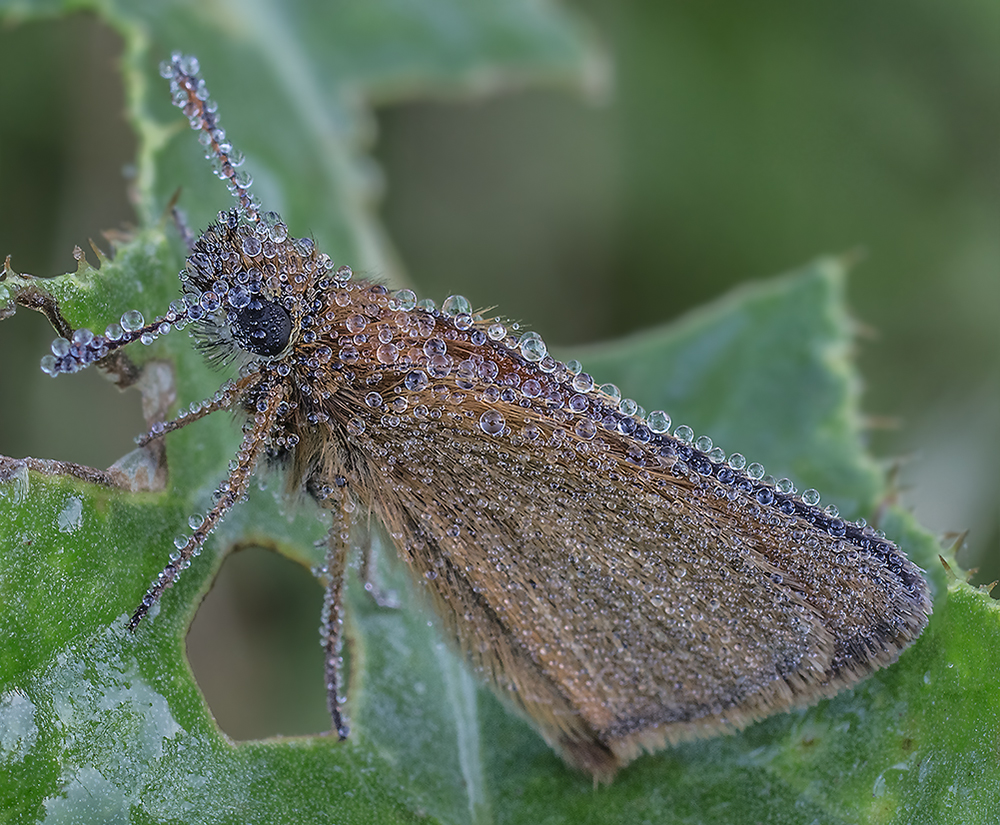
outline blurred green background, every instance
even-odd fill
[[[608,338],[669,320],[745,281],[774,275],[824,253],[862,253],[850,285],[873,454],[898,467],[903,500],[935,532],[970,530],[965,564],[983,566],[982,580],[1000,578],[997,461],[1000,432],[1000,4],[993,0],[790,3],[590,1],[572,5],[590,18],[612,61],[612,81],[586,99],[557,90],[514,90],[482,99],[443,100],[380,108],[374,154],[387,182],[381,211],[401,259],[421,293],[439,300],[454,291],[530,324],[551,343],[574,344]],[[64,20],[0,28],[0,254],[11,253],[15,269],[45,276],[73,269],[72,247],[135,219],[128,200],[128,167],[136,145],[123,116],[123,89],[114,67],[122,46],[112,31],[82,14]],[[132,436],[144,429],[137,393],[120,394],[93,371],[52,381],[37,369],[53,335],[41,317],[22,311],[0,326],[0,451],[107,466],[132,447]],[[314,597],[318,616],[319,590],[307,581],[301,586]]]

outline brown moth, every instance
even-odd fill
[[[276,213],[264,213],[251,196],[192,57],[175,54],[160,70],[239,204],[195,240],[180,277],[184,296],[149,325],[133,310],[99,336],[83,329],[56,341],[42,368],[53,375],[83,368],[126,345],[190,325],[212,359],[239,364],[239,376],[194,412],[152,429],[144,444],[220,409],[244,416],[242,444],[209,510],[151,585],[129,624],[133,630],[193,558],[228,511],[244,497],[259,461],[274,458],[287,464],[289,491],[305,490],[333,515],[327,550],[324,625],[329,706],[337,733],[348,735],[338,698],[344,575],[354,514],[377,517],[470,663],[508,703],[520,710],[567,763],[605,780],[640,753],[688,738],[737,730],[755,720],[835,694],[894,660],[925,628],[932,604],[921,571],[883,536],[819,508],[815,490],[798,495],[788,480],[775,482],[737,453],[729,458],[683,426],[672,433],[665,412],[644,413],[609,384],[599,388],[577,363],[553,360],[539,335],[474,315],[466,299],[453,295],[439,311],[404,289],[393,292],[335,265],[307,239],[293,239]]]

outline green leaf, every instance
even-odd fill
[[[352,674],[349,708],[354,729],[347,743],[319,736],[235,744],[217,730],[185,661],[184,635],[228,548],[257,542],[308,565],[319,561],[313,542],[326,531],[313,505],[299,502],[289,522],[277,478],[235,510],[138,634],[126,633],[124,624],[193,512],[203,512],[240,439],[230,419],[215,415],[167,437],[167,488],[135,492],[88,481],[40,463],[5,462],[0,479],[0,808],[12,822],[530,822],[990,822],[999,817],[995,745],[1000,731],[993,682],[1000,655],[997,610],[984,595],[945,578],[933,539],[896,509],[882,511],[880,526],[929,572],[938,594],[930,629],[896,665],[815,708],[770,718],[739,735],[693,743],[640,759],[605,788],[567,769],[528,727],[477,684],[445,644],[398,563],[380,546],[383,578],[402,595],[402,610],[379,609],[352,578],[348,595]],[[197,52],[232,138],[247,154],[257,193],[300,234],[310,233],[339,259],[391,274],[391,256],[366,210],[370,191],[358,150],[367,115],[356,96],[463,90],[541,77],[581,78],[596,59],[574,21],[543,3],[465,5],[440,1],[397,8],[393,3],[244,5],[231,18],[174,4],[124,5],[106,13],[130,43],[125,68],[135,126],[141,137],[139,195],[145,226],[108,261],[40,284],[9,273],[0,287],[0,303],[41,287],[57,297],[71,324],[99,329],[133,307],[151,317],[175,295],[180,249],[158,218],[177,184],[195,227],[228,203],[152,70],[155,62],[173,48]],[[598,381],[614,381],[649,410],[658,408],[803,486],[816,486],[849,517],[876,517],[886,492],[881,475],[862,450],[840,264],[826,260],[791,276],[745,290],[669,328],[576,354]],[[147,401],[185,405],[210,396],[220,382],[183,336],[172,335],[131,354],[161,381],[143,385]]]

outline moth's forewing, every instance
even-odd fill
[[[451,317],[419,310],[395,311],[363,297],[369,285],[357,282],[350,312],[363,315],[366,340],[337,336],[353,356],[346,381],[330,398],[331,439],[321,473],[349,476],[352,491],[380,519],[462,648],[503,697],[524,711],[548,741],[574,765],[606,777],[643,750],[688,737],[737,729],[761,717],[830,695],[890,661],[923,630],[930,607],[923,577],[897,549],[870,530],[844,523],[708,457],[690,446],[630,421],[597,391],[576,392],[562,364],[548,373],[506,343],[482,340],[487,321],[460,330]],[[385,364],[374,354],[380,340],[392,341],[397,360]]]

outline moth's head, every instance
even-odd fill
[[[219,214],[219,220],[197,239],[180,275],[184,296],[183,303],[188,319],[197,322],[194,331],[202,347],[213,360],[268,358],[280,357],[293,345],[303,339],[309,343],[310,312],[322,287],[328,286],[327,274],[334,268],[330,258],[317,252],[311,238],[292,239],[277,213],[267,212],[254,221],[248,220],[236,209]]]

